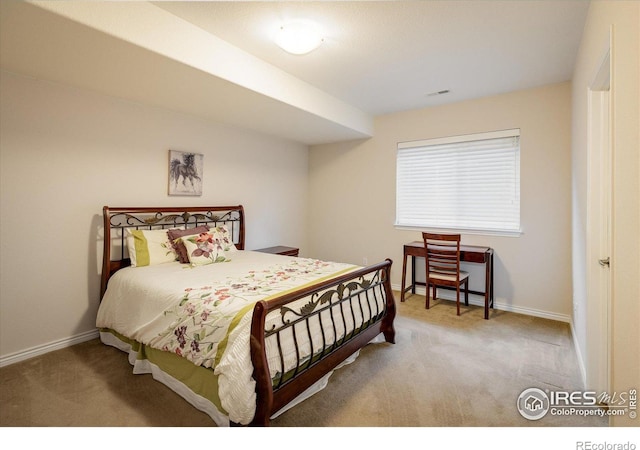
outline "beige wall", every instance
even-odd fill
[[[303,145],[202,121],[180,114],[131,103],[85,91],[2,72],[0,78],[1,109],[0,114],[1,220],[0,357],[44,346],[95,330],[95,316],[98,304],[101,248],[98,244],[102,206],[244,204],[247,218],[247,249],[282,244],[306,247],[306,224],[308,148]],[[205,154],[203,197],[168,197],[167,192],[168,149],[192,151]]]
[[[311,147],[309,160],[310,168],[309,251],[312,256],[361,264],[365,256],[370,263],[389,257],[393,259],[392,284],[400,286],[403,243],[421,238],[420,231],[397,230],[394,226],[395,214],[395,168],[396,146],[398,142],[515,128],[521,128],[521,220],[524,233],[518,237],[478,235],[463,235],[463,241],[470,244],[489,245],[495,249],[495,284],[496,302],[502,308],[568,321],[571,313],[571,261],[570,82],[443,106],[380,116],[375,121],[375,136],[368,140]],[[483,287],[481,267],[469,265],[472,275],[472,285]]]
[[[587,266],[594,262],[586,260],[588,218],[587,214],[588,160],[587,91],[593,80],[611,43],[612,78],[611,83],[613,158],[612,250],[611,259],[612,291],[610,325],[611,329],[611,391],[622,392],[640,388],[640,247],[640,130],[640,74],[640,2],[626,1],[592,1],[573,77],[572,135],[573,215],[574,304],[575,308],[574,321],[579,350],[587,370],[587,384],[591,381],[596,348],[602,343],[594,341],[590,328],[600,317],[594,317],[595,305],[587,305]],[[633,420],[626,415],[612,420],[615,425],[638,425],[640,419]]]

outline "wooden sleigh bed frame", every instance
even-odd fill
[[[254,306],[250,333],[250,353],[253,366],[253,377],[256,383],[256,411],[251,425],[268,426],[272,416],[356,352],[382,333],[386,342],[393,343],[395,339],[394,320],[396,312],[394,298],[390,283],[391,259],[377,264],[356,270],[332,279],[314,284],[269,300],[258,301]],[[158,229],[182,226],[189,228],[204,225],[214,227],[223,224],[228,228],[238,250],[245,250],[245,227],[243,206],[189,207],[103,207],[104,247],[101,286],[101,300],[105,293],[110,277],[120,269],[131,265],[126,253],[125,233],[127,229]],[[295,368],[275,379],[271,378],[266,351],[265,339],[293,327],[293,334],[306,325],[308,334],[310,317],[321,313],[322,308],[292,308],[292,303],[306,298],[310,299],[307,304],[321,305],[327,303],[327,307],[352,308],[362,308],[362,304],[382,304],[380,310],[370,312],[370,318],[361,325],[343,336],[310,359],[298,362]],[[265,321],[268,315],[275,311],[281,315],[283,324],[277,328],[265,329]]]

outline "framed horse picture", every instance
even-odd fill
[[[169,150],[169,177],[168,194],[178,196],[198,196],[202,195],[203,169],[203,154]]]

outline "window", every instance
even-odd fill
[[[396,225],[400,227],[453,229],[457,230],[508,233],[520,233],[520,130],[516,129],[504,131],[411,142],[399,143],[397,153]]]

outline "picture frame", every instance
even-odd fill
[[[169,150],[168,196],[202,196],[203,172],[203,161],[204,155],[197,153],[173,150]]]

